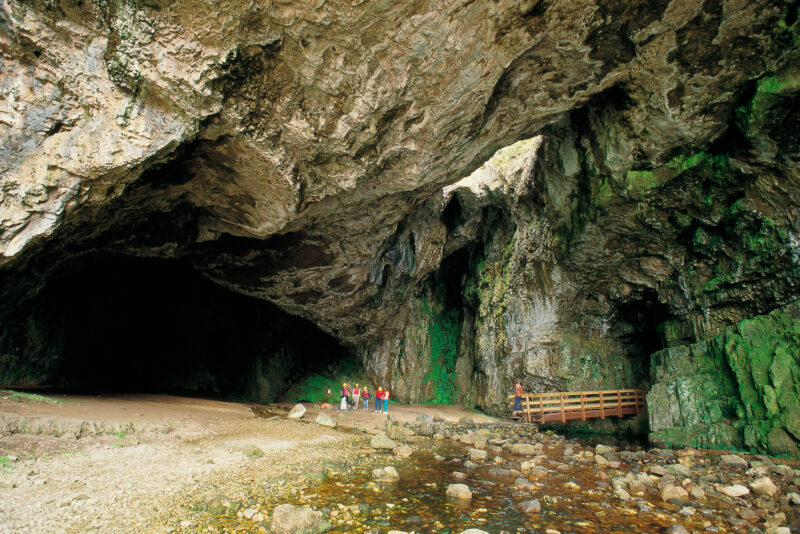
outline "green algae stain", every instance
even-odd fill
[[[455,369],[458,352],[458,345],[460,329],[460,324],[458,311],[454,309],[445,309],[439,312],[433,311],[427,297],[422,299],[422,308],[428,317],[427,329],[430,340],[430,368],[424,379],[434,384],[434,397],[426,402],[430,404],[454,404],[457,400],[457,383],[455,373]]]
[[[800,455],[800,302],[796,302],[771,313],[741,321],[718,336],[695,344],[669,348],[652,355],[654,388],[648,396],[651,413],[652,436],[654,440],[686,445],[693,442],[726,447],[742,447],[778,454]],[[677,395],[678,413],[663,410],[670,391]],[[689,387],[696,382],[700,387]]]

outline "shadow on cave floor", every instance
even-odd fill
[[[0,328],[0,387],[4,385],[78,393],[146,392],[178,394],[266,402],[273,401],[303,378],[347,358],[345,349],[333,338],[308,321],[286,313],[270,303],[229,291],[177,261],[114,257],[103,257],[80,262],[47,282],[35,298],[6,318]]]

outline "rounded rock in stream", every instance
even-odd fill
[[[396,442],[395,442],[383,433],[379,433],[372,438],[370,442],[370,446],[375,449],[392,450],[398,446]]]
[[[741,468],[747,469],[749,463],[744,459],[739,456],[735,455],[722,455],[719,460],[721,465],[728,467]]]
[[[305,415],[307,410],[303,404],[296,404],[290,411],[287,416],[290,419],[301,419]]]
[[[455,498],[464,500],[468,500],[472,498],[472,493],[470,489],[467,485],[463,484],[451,484],[447,487],[446,494],[447,496]]]
[[[322,518],[322,512],[313,510],[310,506],[296,507],[290,504],[283,504],[276,507],[273,513],[271,525],[271,532],[277,534],[295,534],[299,533],[308,534],[316,534],[325,532],[331,528],[330,524]]]
[[[400,458],[407,458],[411,456],[413,451],[411,447],[407,445],[403,445],[393,448],[393,454]]]
[[[469,451],[469,455],[471,460],[484,460],[487,458],[488,454],[486,450],[472,448]]]
[[[769,477],[763,477],[749,483],[750,488],[756,493],[762,495],[770,497],[774,497],[778,493],[778,489]]]
[[[395,468],[391,466],[386,466],[388,467],[374,469],[372,472],[373,477],[383,482],[393,482],[398,481],[400,477],[398,472]]]
[[[487,532],[482,530],[471,528],[461,532],[460,534],[490,534]]]
[[[533,445],[525,443],[517,443],[512,446],[511,449],[512,454],[522,456],[531,456],[535,455],[539,452]]]
[[[538,499],[532,499],[534,500],[529,500],[518,503],[517,507],[525,513],[538,513],[541,511],[541,507],[540,503]]]

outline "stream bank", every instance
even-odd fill
[[[505,422],[450,406],[391,405],[392,417],[368,411],[340,413],[311,406],[301,422],[285,419],[291,405],[267,405],[256,418],[251,406],[196,399],[139,395],[113,398],[60,396],[55,404],[0,399],[0,414],[6,422],[19,415],[52,423],[39,425],[40,434],[2,431],[0,453],[5,460],[0,478],[0,532],[269,532],[282,526],[273,519],[278,506],[311,507],[308,511],[327,532],[460,532],[472,527],[493,534],[504,532],[784,532],[800,527],[800,465],[797,460],[696,449],[662,450],[587,444],[527,425]],[[126,434],[51,435],[45,432],[88,412],[99,413],[120,424],[127,415],[135,419]],[[446,496],[451,484],[467,485],[471,499],[456,499]],[[396,468],[398,481],[377,480],[374,469]],[[314,423],[321,412],[337,423],[334,429]],[[381,433],[390,441],[375,449]],[[96,428],[112,428],[94,421]]]

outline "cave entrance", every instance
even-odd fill
[[[229,291],[178,261],[107,257],[83,261],[48,281],[32,302],[4,319],[0,336],[0,383],[9,386],[49,386],[86,392],[109,391],[176,393],[219,396],[258,401],[274,401],[301,378],[346,357],[346,350],[333,338],[308,321],[288,314],[271,303]]]
[[[667,305],[659,301],[655,292],[646,292],[640,299],[634,300],[621,304],[618,309],[618,326],[625,330],[619,339],[626,347],[631,359],[633,378],[642,388],[649,389],[650,383],[650,356],[666,346],[663,330],[663,325],[671,316]]]

